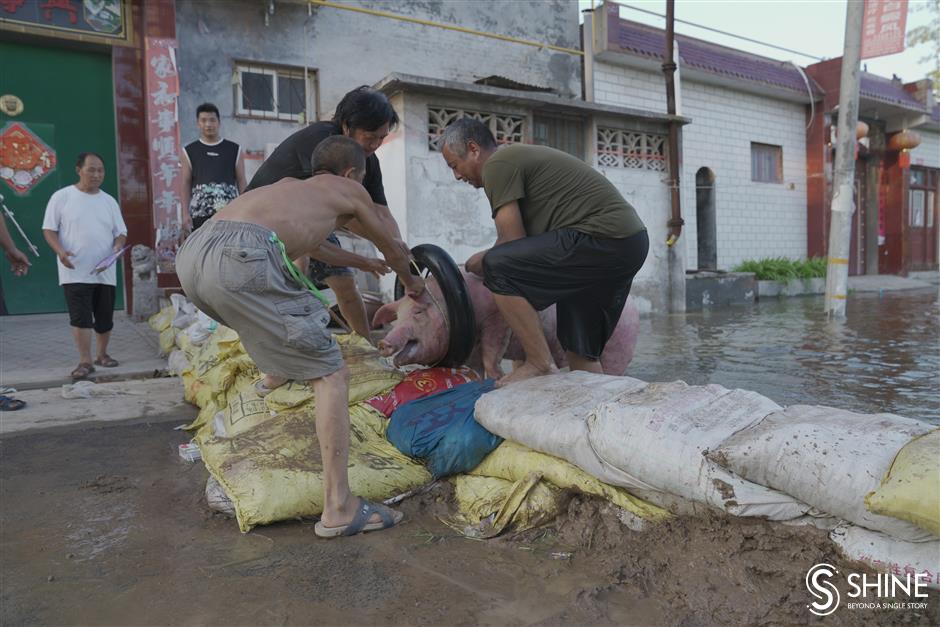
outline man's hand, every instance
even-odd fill
[[[488,251],[480,251],[469,258],[464,264],[467,272],[474,274],[480,277],[484,276],[483,267],[483,258]]]
[[[11,271],[17,276],[22,276],[26,275],[31,264],[27,256],[21,251],[15,248],[13,248],[5,252],[6,257],[11,265]]]
[[[70,269],[74,269],[74,265],[70,262],[69,257],[75,256],[73,252],[63,250],[62,252],[58,254],[58,258],[65,267]]]
[[[414,299],[418,299],[424,291],[425,287],[425,281],[420,277],[409,273],[407,276],[407,282],[403,280],[403,283],[405,287],[406,295]],[[400,275],[399,279],[403,279]]]
[[[355,267],[365,272],[370,273],[378,278],[390,272],[392,270],[383,259],[373,258],[364,258],[366,259]]]

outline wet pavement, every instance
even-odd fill
[[[651,316],[642,319],[636,355],[626,374],[649,381],[683,380],[693,385],[710,383],[756,391],[784,405],[801,404],[829,405],[864,413],[889,412],[940,424],[940,292],[935,288],[919,291],[851,294],[847,303],[847,319],[843,323],[825,318],[823,296],[768,300],[752,305],[685,314]]]

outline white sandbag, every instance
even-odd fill
[[[182,350],[173,350],[168,357],[168,371],[172,374],[178,376],[184,371],[190,368],[190,361]]]
[[[704,457],[706,450],[719,444],[735,432],[758,423],[780,406],[759,394],[742,390],[731,390],[717,385],[693,386],[678,381],[670,383],[654,383],[635,393],[622,396],[599,407],[587,420],[589,443],[602,462],[619,470],[619,485],[648,485],[660,491],[707,504],[737,516],[753,516],[776,520],[786,520],[802,516],[811,508],[787,494],[744,480]]]
[[[922,573],[920,581],[932,588],[940,589],[940,540],[936,539],[928,542],[909,542],[853,525],[843,524],[830,531],[830,538],[842,551],[847,558],[865,563],[876,570],[901,576],[907,573]]]
[[[648,386],[642,380],[581,372],[573,372],[530,379],[484,395],[476,404],[475,419],[491,432],[539,451],[565,459],[603,482],[629,489],[633,494],[678,514],[691,514],[716,504],[723,510],[736,515],[759,515],[784,520],[803,515],[810,507],[775,491],[736,479],[729,473],[714,469],[712,478],[720,482],[710,482],[708,492],[715,497],[707,501],[702,489],[692,495],[672,493],[648,482],[645,477],[627,472],[598,455],[590,436],[588,418],[597,407],[641,393]],[[656,452],[648,452],[626,440],[611,441],[611,447],[629,452],[623,454],[644,457],[653,465],[658,463]],[[704,461],[699,451],[691,461],[697,469]],[[670,448],[670,441],[664,437],[660,448]],[[659,470],[667,474],[674,471],[665,465]],[[733,493],[737,499],[719,498]],[[689,389],[684,383],[675,389]],[[688,465],[690,459],[682,459],[680,463]]]
[[[798,405],[773,413],[759,424],[736,434],[708,453],[710,459],[747,480],[779,490],[833,515],[869,529],[883,532],[903,540],[918,542],[937,540],[935,536],[909,522],[867,511],[864,500],[868,493],[878,488],[898,451],[912,439],[931,430],[932,426],[923,422],[890,414],[861,414],[827,407]]]
[[[641,483],[634,482],[627,486],[616,481],[619,476],[617,469],[606,466],[594,453],[587,436],[587,418],[596,407],[605,402],[644,388],[648,384],[637,379],[577,371],[573,372],[534,378],[483,395],[475,404],[475,419],[490,432],[538,451],[567,460],[601,481],[630,488],[652,488]]]

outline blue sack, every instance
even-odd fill
[[[425,459],[428,467],[435,479],[468,471],[477,466],[485,456],[502,443],[503,439],[492,434],[475,421],[474,408],[477,399],[494,388],[494,380],[487,380],[483,382],[471,382],[407,403],[392,413],[386,434],[387,439],[400,451],[413,458]]]

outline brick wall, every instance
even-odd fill
[[[681,178],[683,216],[686,222],[683,232],[689,268],[697,267],[697,248],[695,206],[695,174],[702,167],[715,173],[718,267],[726,270],[743,260],[777,256],[803,258],[806,250],[806,213],[805,106],[717,86],[684,80],[681,94],[682,114],[693,121],[683,128],[683,160]],[[595,68],[595,97],[598,102],[644,109],[662,113],[666,110],[664,78],[661,73],[599,62]],[[751,141],[782,146],[783,160],[783,184],[751,182]]]

